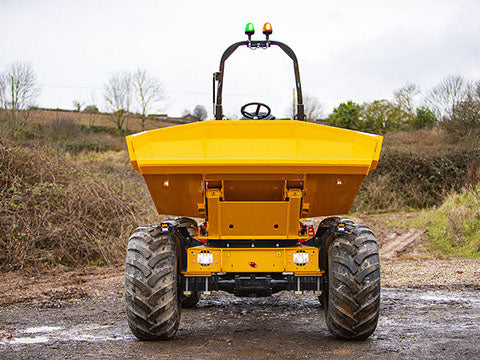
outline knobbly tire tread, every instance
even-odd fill
[[[375,330],[378,321],[380,302],[380,271],[378,247],[374,234],[367,226],[354,224],[350,219],[341,219],[347,224],[345,233],[339,234],[333,240],[328,249],[328,291],[324,300],[327,327],[334,337],[350,340],[363,340],[369,337]]]
[[[158,226],[144,226],[136,229],[131,234],[127,248],[125,279],[125,294],[127,309],[127,317],[129,326],[132,332],[138,339],[147,341],[156,340],[166,340],[173,337],[178,329],[180,318],[180,298],[177,287],[177,266],[176,243],[172,233],[162,233]]]

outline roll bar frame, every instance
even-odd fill
[[[252,49],[261,48],[267,49],[272,45],[278,46],[292,59],[294,67],[295,81],[297,96],[297,113],[295,118],[304,122],[305,118],[303,99],[298,62],[295,52],[287,45],[281,42],[265,40],[252,40],[250,41],[240,41],[229,46],[222,55],[218,72],[213,73],[213,106],[215,118],[217,120],[222,120],[224,116],[223,113],[222,97],[223,87],[223,81],[225,65],[225,61],[229,58],[238,47],[242,46],[246,46]]]

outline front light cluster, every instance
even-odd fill
[[[208,266],[212,264],[213,262],[213,254],[207,250],[202,250],[199,254],[198,252],[197,260],[200,265],[204,266]]]
[[[298,266],[305,266],[309,261],[309,253],[303,250],[297,250],[293,255],[293,262]]]

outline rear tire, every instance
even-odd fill
[[[201,292],[199,291],[192,291],[192,294],[190,295],[183,295],[181,302],[182,308],[194,308],[197,304],[199,301],[201,297]]]
[[[326,309],[326,321],[328,329],[335,337],[350,340],[363,340],[369,337],[375,330],[378,321],[380,301],[380,272],[378,246],[374,234],[368,227],[345,222],[347,226],[344,234],[338,236],[333,240],[328,249],[328,292],[324,298]]]
[[[127,248],[125,282],[125,293],[127,309],[127,317],[129,326],[134,335],[141,340],[165,340],[173,337],[179,327],[180,313],[180,298],[178,293],[177,276],[177,248],[175,240],[170,233],[162,233],[160,227],[155,225],[140,227],[134,230],[130,237]]]

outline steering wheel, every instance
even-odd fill
[[[264,119],[268,117],[271,113],[271,111],[270,107],[265,104],[257,102],[254,102],[243,105],[241,108],[241,112],[244,117],[248,119]],[[246,111],[246,108],[251,106],[256,106],[256,110],[254,111],[249,111],[251,112]],[[266,108],[267,112],[259,112],[262,107]]]

